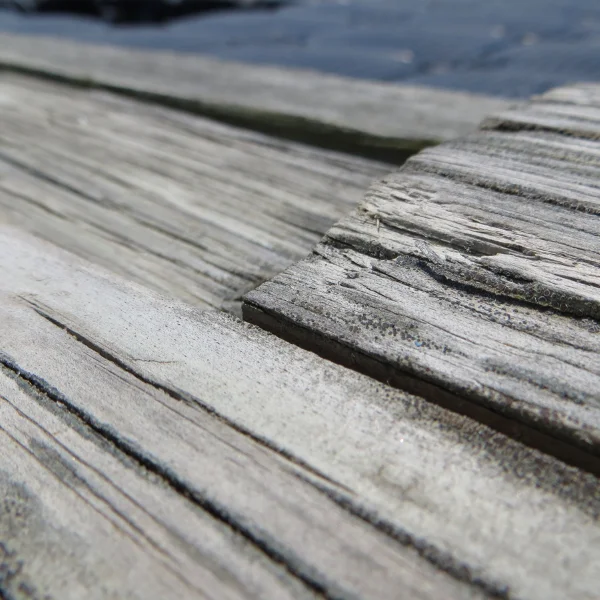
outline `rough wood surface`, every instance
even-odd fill
[[[111,439],[80,418],[43,385],[4,367],[0,372],[0,593],[3,598],[117,598],[315,598],[314,592],[225,522],[182,494],[152,470],[118,449]],[[1,316],[23,335],[34,334],[49,353],[60,351],[56,367],[63,366],[63,376],[56,381],[60,386],[65,379],[88,375],[95,389],[85,399],[98,402],[102,394],[108,404],[151,402],[163,422],[170,410],[161,404],[162,395],[145,386],[91,352],[73,351],[64,332],[48,332],[47,325],[2,295]],[[121,412],[124,419],[139,418],[126,409]],[[76,369],[66,363],[67,357],[78,360]],[[204,434],[198,426],[194,439]]]
[[[518,109],[514,108],[502,112],[484,120],[483,125],[484,129],[493,129],[514,131],[527,130],[548,131],[576,137],[586,138],[596,140],[600,139],[600,87],[596,84],[580,84],[578,85],[556,89],[534,98],[530,103],[524,104]]]
[[[216,117],[283,135],[296,137],[359,152],[382,153],[399,160],[423,146],[470,132],[487,114],[502,110],[510,104],[507,100],[416,86],[401,86],[350,79],[311,72],[233,63],[205,57],[175,53],[138,51],[76,43],[47,38],[0,34],[0,66],[66,79],[75,83],[100,86],[176,105]]]
[[[6,73],[0,75],[0,221],[16,224],[127,277],[196,305],[238,311],[242,294],[306,255],[330,225],[355,206],[373,179],[390,169],[383,164],[314,149],[248,132],[170,110],[119,98],[105,92],[88,92]]]
[[[0,228],[1,360],[12,381],[3,384],[1,396],[22,411],[52,407],[52,415],[74,415],[101,437],[113,452],[113,447],[228,525],[298,578],[298,591],[307,588],[329,598],[447,598],[477,596],[543,599],[560,598],[595,599],[600,579],[600,485],[597,479],[518,443],[468,419],[328,362],[227,315],[200,311],[176,301],[168,300],[10,228]],[[47,428],[66,446],[75,434],[49,424]],[[11,475],[26,486],[27,472]],[[33,417],[31,428],[51,417]],[[35,401],[31,387],[47,397]],[[271,575],[258,569],[257,579]]]
[[[325,240],[310,257],[248,295],[248,317],[283,335],[301,337],[304,344],[381,378],[395,380],[395,384],[439,399],[439,389],[451,394],[444,403],[492,422],[495,414],[514,420],[512,435],[548,434],[552,439],[536,441],[546,450],[598,472],[600,445],[600,146],[597,142],[551,131],[505,131],[501,124],[510,121],[512,112],[496,119],[499,129],[482,132],[423,152],[411,159],[400,172],[373,187],[363,205],[328,231]],[[532,114],[544,103],[540,102],[514,114]],[[558,440],[578,449],[576,456]]]

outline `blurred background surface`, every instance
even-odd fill
[[[94,11],[93,3],[73,2],[69,5],[56,0],[54,5],[30,12],[32,0],[7,0],[0,10],[0,31],[51,36],[99,44],[203,54],[244,62],[306,68],[353,77],[396,82],[412,83],[512,97],[525,97],[566,83],[600,80],[600,2],[596,0],[326,0],[201,2],[172,6],[160,13],[137,11],[134,18],[127,19],[109,3]],[[14,2],[22,2],[20,10],[15,9]]]

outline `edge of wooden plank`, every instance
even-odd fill
[[[236,125],[314,145],[399,163],[422,148],[472,131],[487,114],[503,111],[513,103],[509,100],[448,90],[356,80],[304,70],[289,70],[276,67],[247,65],[196,55],[95,46],[42,37],[33,37],[0,33],[0,69],[53,79],[74,85],[103,89],[184,110]]]
[[[442,233],[438,238],[432,231],[433,225],[424,222],[433,215],[425,210],[421,201],[427,197],[427,193],[420,194],[427,186],[403,198],[401,180],[406,177],[409,185],[412,177],[418,175],[437,176],[441,181],[452,180],[469,185],[483,193],[495,193],[518,197],[529,204],[534,201],[589,213],[591,219],[597,212],[595,191],[597,156],[598,148],[591,148],[592,142],[588,139],[582,141],[591,157],[582,156],[571,146],[562,150],[561,159],[565,164],[555,159],[545,173],[537,163],[546,155],[533,145],[527,146],[522,138],[513,139],[514,133],[493,134],[488,131],[480,133],[423,152],[409,161],[398,173],[373,186],[367,195],[364,203],[352,215],[342,220],[327,233],[322,244],[316,247],[311,256],[245,296],[243,308],[244,319],[304,348],[311,350],[326,358],[409,392],[417,394],[454,411],[468,416],[514,438],[568,463],[600,475],[600,450],[597,445],[597,429],[586,429],[583,420],[578,421],[575,417],[569,422],[567,412],[556,411],[557,418],[544,422],[544,411],[552,407],[551,403],[537,405],[531,401],[536,410],[529,410],[525,387],[520,390],[518,401],[513,404],[511,395],[507,394],[508,402],[493,400],[494,389],[492,385],[488,386],[489,393],[480,394],[463,381],[461,386],[453,386],[450,380],[442,376],[434,377],[430,372],[441,373],[425,361],[421,362],[412,354],[407,354],[421,369],[414,368],[407,358],[400,366],[394,364],[393,354],[379,353],[378,349],[350,339],[353,334],[360,340],[360,334],[355,334],[352,326],[357,325],[356,331],[364,332],[357,324],[363,306],[357,301],[357,313],[337,329],[338,322],[321,307],[311,303],[308,299],[311,293],[322,300],[329,297],[330,290],[305,292],[300,290],[311,288],[309,281],[318,274],[316,269],[310,273],[307,266],[306,278],[303,282],[299,265],[310,265],[313,259],[322,263],[334,262],[325,250],[330,247],[334,253],[342,248],[356,249],[360,257],[370,257],[376,260],[396,261],[400,256],[419,259],[425,256],[427,265],[432,264],[431,257],[427,258],[427,246],[424,255],[418,244],[421,238],[442,244],[447,243],[453,248],[457,248],[469,255],[471,247],[461,242],[452,246],[461,236],[454,231]],[[580,119],[577,114],[579,105],[561,104],[557,107],[551,104],[549,110],[544,96],[535,99],[533,103],[520,106],[499,116],[493,117],[484,122],[482,129],[495,129],[494,119],[501,124],[507,122],[512,130],[513,120],[517,129],[534,129],[540,145],[554,141],[545,133],[546,129],[569,139],[573,137],[597,138],[600,100],[593,95],[598,93],[598,87],[587,86],[583,88],[586,95],[582,100],[587,111]],[[442,275],[433,268],[434,278],[439,275],[451,287],[452,283],[466,286],[476,294],[490,293],[498,300],[523,304],[542,312],[548,309],[555,310],[558,314],[598,320],[597,294],[587,294],[581,287],[572,292],[572,287],[564,288],[568,291],[562,294],[560,289],[552,287],[554,270],[547,280],[542,276],[545,272],[540,271],[537,279],[532,276],[531,281],[536,283],[535,290],[544,290],[538,294],[524,293],[522,289],[487,286],[481,282],[469,281],[469,275],[461,278],[453,276],[449,270]],[[383,190],[394,200],[413,198],[415,211],[424,211],[419,216],[420,220],[411,221],[408,225],[399,217],[394,221],[392,209],[380,213],[378,203],[370,204],[372,198],[381,196]],[[380,225],[383,229],[382,239],[389,241],[394,231],[407,233],[416,242],[415,253],[409,249],[406,239],[396,244],[379,242]],[[494,153],[486,154],[482,145],[478,149],[475,141],[478,135],[494,139]],[[582,86],[572,86],[560,92],[553,92],[554,96],[562,96],[567,100],[573,94],[578,101]],[[544,127],[529,127],[525,119],[531,115],[538,116]],[[581,124],[582,134],[576,134],[570,129],[563,129],[563,122]],[[494,166],[506,179],[506,184],[489,174]],[[456,193],[440,190],[440,197],[445,197],[449,205]],[[505,223],[503,228],[512,234],[524,232],[519,227],[509,226]],[[363,213],[373,220],[366,225],[364,234],[357,223],[365,223],[368,217],[361,217]],[[589,284],[590,290],[596,287],[597,272]],[[332,282],[324,275],[324,281],[326,285],[338,283],[332,275]],[[412,215],[406,204],[398,208],[398,216],[406,209]],[[291,291],[290,295],[278,294],[283,287]],[[387,270],[375,269],[380,273],[395,278]],[[382,292],[378,295],[390,300],[390,306],[396,298],[389,298]],[[486,241],[486,236],[482,235],[480,241],[473,235],[473,242]],[[578,191],[582,194],[586,203],[575,197]],[[362,264],[358,258],[356,264],[367,269],[372,267]],[[489,254],[494,256],[503,246],[499,246]],[[550,289],[556,297],[545,298]],[[463,269],[469,263],[466,259],[458,269]],[[597,387],[588,383],[590,394]],[[523,180],[529,176],[533,182],[529,185]],[[478,163],[473,159],[472,165],[467,160],[472,157],[477,157]],[[332,292],[333,296],[339,303],[341,297]],[[404,349],[400,342],[393,350]],[[449,213],[445,217],[449,223],[453,216]],[[552,390],[558,397],[560,386]],[[344,287],[352,288],[352,284],[339,283]],[[536,158],[526,160],[527,152]],[[414,316],[407,317],[413,324],[416,320]],[[439,257],[433,252],[433,264]],[[584,404],[576,394],[572,398]],[[556,178],[551,177],[554,169],[558,173]],[[526,375],[520,379],[527,385]],[[431,157],[439,160],[440,168]],[[459,166],[454,169],[452,160]],[[365,307],[365,312],[370,315],[369,309]],[[558,186],[558,191],[553,190],[553,186]],[[517,167],[523,162],[522,170]],[[539,389],[546,389],[541,383]],[[473,216],[473,222],[477,222],[477,218]],[[516,248],[517,254],[523,250]],[[526,126],[519,126],[524,121]],[[447,165],[442,159],[447,158]],[[392,183],[399,183],[396,188]],[[563,120],[557,119],[555,113]],[[484,205],[480,195],[479,201]],[[562,181],[565,191],[560,185]],[[355,259],[349,258],[353,264]],[[527,258],[522,264],[527,264]],[[535,253],[530,256],[538,257]],[[556,300],[560,295],[561,301]]]
[[[256,304],[246,295],[242,308],[244,321],[257,326],[292,344],[315,353],[325,359],[368,376],[402,391],[419,396],[441,407],[474,420],[527,446],[596,476],[600,476],[600,457],[590,453],[583,449],[538,428],[533,424],[511,418],[482,405],[463,395],[457,395],[435,384],[418,378],[384,363],[341,342],[332,339],[288,319],[279,314],[271,314],[263,304]]]

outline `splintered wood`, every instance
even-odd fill
[[[586,87],[556,92],[485,122],[486,130],[423,152],[408,161],[401,171],[372,187],[361,207],[332,227],[311,256],[246,296],[246,318],[320,353],[481,420],[556,455],[598,473],[600,452],[600,187],[599,96]]]

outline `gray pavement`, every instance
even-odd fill
[[[0,31],[50,35],[95,43],[206,54],[239,61],[307,68],[354,77],[421,84],[513,97],[525,97],[558,85],[581,81],[600,81],[600,0],[299,0],[285,3],[276,10],[242,10],[188,15],[159,25],[111,26],[91,16],[51,13],[24,15],[0,9]]]

